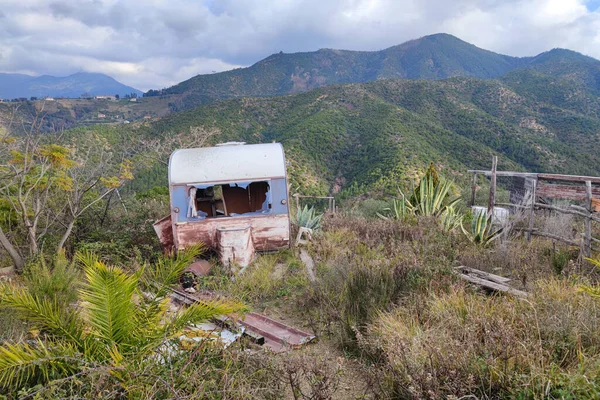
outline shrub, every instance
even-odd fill
[[[65,307],[77,299],[77,289],[79,278],[79,271],[75,265],[66,258],[64,252],[61,251],[53,260],[50,267],[42,256],[30,263],[24,274],[25,283],[29,292],[38,298],[56,302],[61,307]]]
[[[114,378],[120,391],[131,394],[130,385],[134,384],[140,368],[150,361],[157,363],[170,357],[173,353],[169,344],[184,326],[203,321],[214,316],[244,310],[242,305],[234,303],[212,302],[197,303],[179,312],[171,313],[162,288],[174,283],[175,274],[163,273],[159,276],[164,280],[154,283],[160,292],[153,295],[141,295],[140,279],[143,269],[132,275],[117,267],[106,265],[90,254],[80,254],[76,257],[83,266],[86,282],[78,293],[79,309],[62,307],[55,301],[37,296],[28,290],[12,286],[4,286],[1,306],[15,311],[21,318],[29,321],[41,334],[37,342],[4,343],[0,348],[0,388],[12,391],[40,384],[50,384],[54,381],[73,378],[102,370]],[[176,261],[164,265],[179,270],[183,267]]]
[[[451,396],[475,396],[485,398],[559,398],[570,390],[581,395],[564,398],[595,398],[600,377],[598,368],[600,339],[597,333],[600,328],[600,303],[582,293],[578,293],[575,285],[557,280],[540,281],[528,300],[499,296],[487,297],[467,291],[460,286],[449,293],[430,297],[423,308],[401,306],[390,312],[381,314],[361,342],[364,349],[380,357],[387,380],[386,391],[396,397],[436,399]]]

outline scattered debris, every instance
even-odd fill
[[[310,255],[308,254],[307,250],[302,248],[300,251],[299,256],[301,260],[304,264],[307,270],[307,273],[310,280],[312,282],[316,281],[316,278],[314,270],[315,270],[315,266],[314,261]]]
[[[308,243],[312,240],[313,229],[308,228],[304,227],[300,227],[296,238],[296,246],[309,244]],[[303,236],[307,237],[304,240]]]
[[[460,278],[469,282],[476,284],[489,290],[498,291],[514,295],[520,297],[527,297],[528,293],[511,287],[507,284],[511,279],[482,271],[464,266],[456,267],[456,269],[459,273]]]
[[[214,341],[221,344],[225,349],[240,338],[244,332],[244,326],[239,330],[233,331],[222,327],[210,322],[204,322],[206,323],[196,324],[186,328],[183,333],[179,338],[182,344],[183,349],[186,350],[197,343],[206,340]]]
[[[245,314],[244,320],[227,317],[222,317],[210,332],[214,332],[213,337],[218,334],[221,339],[224,337],[237,339],[240,336],[235,336],[238,331],[251,338],[254,343],[261,345],[273,352],[281,352],[297,348],[314,340],[315,336],[258,313],[250,312]],[[176,289],[172,291],[172,298],[181,303],[189,305],[206,300],[214,300],[215,294],[206,291],[192,295],[186,293]],[[204,328],[209,325],[203,325]],[[192,339],[197,341],[201,339]],[[223,337],[223,332],[226,332]]]

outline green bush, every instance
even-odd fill
[[[30,263],[24,273],[24,278],[28,291],[41,299],[46,299],[55,302],[62,307],[66,307],[77,299],[77,291],[79,283],[80,273],[75,263],[68,260],[63,252],[61,252],[53,258],[50,267],[42,255]]]

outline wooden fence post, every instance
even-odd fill
[[[531,205],[529,211],[529,228],[526,236],[528,241],[531,241],[534,227],[535,214],[534,212],[535,208],[536,196],[537,183],[537,179],[533,179],[532,185],[531,200]]]
[[[493,218],[495,202],[496,192],[496,181],[497,163],[498,159],[497,156],[494,156],[492,162],[491,178],[490,185],[490,189],[488,203],[488,207],[487,214]]]
[[[586,257],[591,257],[591,227],[592,205],[592,186],[591,181],[585,181],[586,187],[586,207],[588,215],[585,219],[584,225],[585,227],[585,243],[584,252]]]
[[[471,197],[471,204],[470,202],[471,207],[475,205],[476,192],[477,184],[477,177],[478,177],[477,173],[474,173],[473,176],[472,190]]]

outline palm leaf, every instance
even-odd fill
[[[1,306],[12,309],[17,312],[20,318],[29,322],[36,328],[58,337],[69,340],[75,343],[80,347],[83,343],[83,337],[81,318],[77,312],[69,308],[59,307],[57,303],[46,298],[39,298],[34,296],[25,289],[17,288],[11,285],[3,285],[3,293]]]
[[[83,263],[85,276],[87,281],[80,291],[80,298],[84,301],[83,306],[86,311],[88,324],[91,329],[90,334],[107,343],[114,343],[126,345],[131,338],[132,331],[135,325],[136,307],[133,301],[133,295],[137,288],[139,278],[138,274],[129,275],[119,268],[112,266],[107,266],[93,257],[78,256],[78,260]]]
[[[20,389],[26,384],[43,383],[58,378],[70,375],[76,371],[78,366],[82,361],[79,357],[78,351],[74,346],[63,343],[56,344],[51,348],[46,347],[40,340],[35,347],[25,343],[13,344],[5,344],[0,347],[0,387],[7,388]]]

